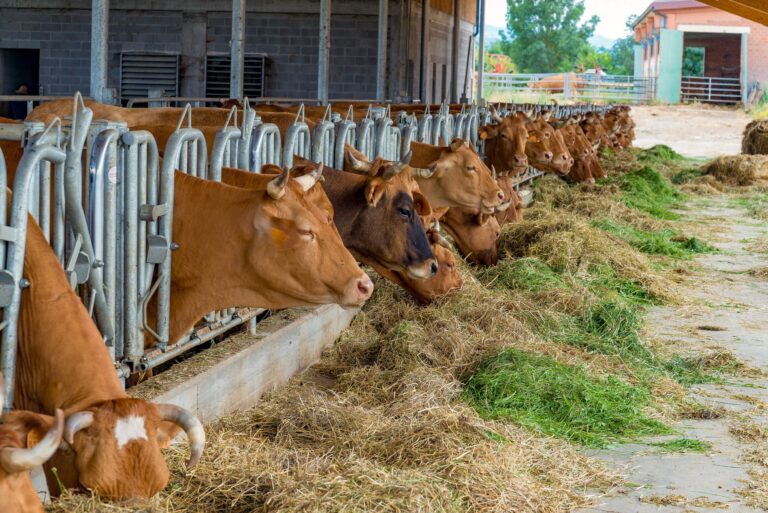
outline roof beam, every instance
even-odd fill
[[[764,0],[698,0],[703,3],[737,15],[742,17],[762,24],[768,26],[768,6]]]

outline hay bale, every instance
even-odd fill
[[[763,179],[768,178],[768,156],[758,155],[737,155],[718,157],[704,166],[702,170],[706,175],[714,177],[719,181],[727,185],[744,186],[753,184],[759,179]]]
[[[749,155],[768,155],[768,120],[756,120],[749,123],[744,130],[742,142],[742,153]]]

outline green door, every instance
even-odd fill
[[[683,39],[684,33],[678,30],[666,29],[661,29],[660,36],[659,61],[657,92],[657,99],[666,103],[679,103],[681,94],[682,59],[683,55]]]

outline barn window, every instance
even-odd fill
[[[125,52],[121,54],[120,69],[120,95],[123,100],[131,98],[145,98],[150,96],[150,91],[154,97],[158,91],[162,91],[162,96],[169,96],[174,97],[179,96],[179,54],[161,53],[143,53]]]
[[[231,56],[227,54],[208,54],[206,61],[206,98],[230,98],[230,80]],[[244,55],[244,95],[250,98],[265,97],[265,79],[266,55]]]

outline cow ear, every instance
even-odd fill
[[[413,191],[413,198],[416,214],[422,217],[426,217],[432,215],[432,209],[427,198],[418,191]]]
[[[261,174],[278,175],[282,172],[282,170],[279,166],[272,164],[266,164],[262,166],[261,170]]]
[[[498,134],[498,130],[496,126],[490,125],[484,125],[478,130],[478,134],[481,140],[485,140],[496,137]]]
[[[465,144],[463,140],[458,138],[454,138],[450,145],[450,150],[453,152],[458,152]]]
[[[528,141],[531,142],[535,143],[539,142],[539,140],[535,132],[531,133],[529,133]]]
[[[386,186],[384,180],[378,178],[374,178],[369,180],[366,186],[365,192],[366,200],[369,206],[376,207],[378,203],[383,195],[385,191]]]

